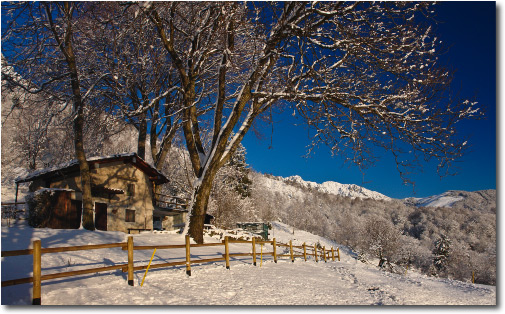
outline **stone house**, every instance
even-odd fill
[[[153,230],[153,220],[162,221],[165,229],[172,230],[181,226],[173,226],[185,221],[187,210],[181,206],[174,206],[168,202],[158,202],[158,197],[154,192],[155,185],[167,183],[168,179],[155,168],[134,153],[102,157],[95,157],[88,160],[91,172],[92,186],[92,196],[94,204],[94,219],[96,229],[106,231],[121,231],[126,233],[139,232],[143,230]],[[79,228],[82,209],[82,197],[79,166],[75,160],[59,166],[36,171],[25,177],[16,179],[16,184],[31,182],[29,190],[35,193],[50,192],[50,214],[47,223],[47,227],[54,228]]]

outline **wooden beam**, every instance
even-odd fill
[[[115,243],[105,244],[89,245],[75,246],[63,247],[49,248],[45,248],[41,249],[41,253],[50,253],[65,252],[72,251],[87,250],[98,249],[111,248],[120,247],[125,249],[126,251],[127,247],[127,244],[126,246],[124,242],[122,243]]]
[[[252,251],[253,261],[253,265],[256,266],[256,246],[255,239],[253,236],[252,241]]]
[[[191,236],[187,235],[185,237],[185,242],[186,260],[186,274],[189,276],[191,276],[191,264],[190,245],[190,237]]]
[[[134,247],[133,238],[132,236],[129,236],[127,241],[128,253],[128,285],[133,286],[134,286],[133,271],[134,267],[133,256]]]
[[[276,240],[274,237],[272,241],[273,248],[273,252],[274,262],[277,263],[277,259],[276,246],[277,248]]]
[[[292,241],[291,239],[289,245],[290,249],[291,261],[294,262],[293,250]]]
[[[225,255],[226,265],[226,269],[230,269],[229,254],[229,244],[228,246],[229,241],[229,237],[227,235],[225,238]]]
[[[2,251],[1,253],[1,257],[16,256],[26,255],[30,255],[33,254],[33,249],[23,249],[25,250],[20,250]]]
[[[33,279],[32,302],[33,305],[41,305],[41,241],[36,239],[33,243]]]

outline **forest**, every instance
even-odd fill
[[[294,226],[334,240],[350,247],[365,260],[383,258],[389,262],[389,271],[404,272],[407,266],[416,268],[425,274],[462,280],[471,280],[473,270],[476,282],[496,285],[496,190],[472,192],[459,192],[466,197],[451,207],[416,207],[401,199],[380,200],[352,198],[312,191],[295,184],[293,193],[287,193],[286,188],[275,191],[266,187],[269,180],[281,181],[287,186],[294,187],[292,182],[282,178],[252,172],[250,176],[254,182],[251,195],[258,212],[268,219],[277,219]]]

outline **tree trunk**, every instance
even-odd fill
[[[200,185],[196,187],[193,193],[192,199],[193,201],[190,215],[189,228],[188,234],[193,238],[195,242],[200,244],[204,242],[203,237],[204,222],[211,191],[212,187],[213,178],[205,178]]]
[[[139,124],[138,144],[137,151],[138,156],[144,160],[146,159],[145,157],[146,149],[147,129],[147,125],[146,116],[144,113],[140,118],[141,120]]]
[[[74,146],[77,159],[79,163],[80,172],[81,178],[82,200],[83,211],[82,214],[82,227],[88,230],[95,230],[93,215],[93,203],[91,191],[91,176],[88,163],[85,155],[83,141],[83,125],[82,106],[80,106],[78,112],[79,112],[74,122],[73,129],[74,127]]]
[[[83,115],[83,105],[79,87],[79,81],[74,57],[68,61],[71,72],[71,80],[74,97],[74,105],[73,105],[76,116],[73,121],[74,139],[74,144],[75,154],[79,164],[81,180],[82,200],[83,211],[82,212],[82,227],[88,230],[95,230],[93,215],[93,203],[91,191],[91,176],[89,167],[84,150],[83,135],[84,118]]]
[[[86,229],[91,230],[95,230],[93,215],[93,203],[91,191],[91,177],[88,163],[86,159],[83,140],[84,112],[83,107],[84,105],[80,89],[79,73],[77,69],[77,64],[75,55],[73,50],[72,37],[72,26],[71,19],[68,19],[66,31],[68,36],[65,37],[65,45],[61,42],[56,31],[54,31],[55,37],[61,43],[60,47],[64,55],[69,68],[73,98],[73,109],[75,117],[73,121],[74,143],[75,154],[79,164],[81,180],[82,198],[82,204],[83,208],[81,225]],[[71,4],[67,1],[64,5],[65,9],[65,14],[71,18]],[[49,19],[51,16],[48,7],[46,7]]]

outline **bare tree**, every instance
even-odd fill
[[[89,5],[87,19],[80,22],[91,26],[85,28],[90,30],[88,45],[93,46],[92,51],[95,62],[93,71],[104,74],[102,93],[98,100],[112,112],[126,120],[138,130],[138,140],[137,153],[141,158],[146,159],[147,141],[150,145],[150,153],[155,166],[159,170],[163,169],[174,138],[179,127],[181,117],[178,84],[171,61],[165,49],[161,46],[156,44],[157,36],[149,21],[143,16],[137,14],[130,3],[108,2],[110,3],[96,2]]]
[[[31,35],[31,47],[43,47],[42,52],[50,52],[51,64],[44,63],[49,58],[31,58],[30,49],[22,49],[20,36],[10,42],[10,46],[27,52],[30,65],[45,66],[48,71],[38,71],[36,76],[28,65],[21,75],[30,74],[30,80],[40,88],[62,82],[72,87],[63,101],[72,101],[77,118],[81,116],[83,101],[95,98],[81,95],[81,89],[91,96],[98,81],[109,83],[104,89],[112,90],[110,100],[118,103],[128,100],[122,110],[139,126],[141,142],[147,137],[147,122],[149,118],[155,125],[151,143],[157,143],[164,125],[177,125],[174,121],[160,119],[181,114],[181,125],[193,171],[193,194],[188,226],[190,235],[200,244],[203,240],[203,224],[213,182],[219,169],[226,164],[254,123],[275,109],[290,108],[302,118],[313,131],[312,145],[324,143],[363,169],[372,165],[377,158],[376,146],[393,153],[402,179],[408,182],[408,172],[423,160],[438,159],[440,174],[447,174],[453,161],[462,155],[467,145],[465,139],[456,136],[455,123],[479,114],[473,102],[452,100],[449,92],[451,73],[440,65],[441,43],[434,34],[432,5],[425,3],[373,2],[255,2],[249,3],[227,2],[142,2],[124,4],[124,11],[113,9],[109,12],[122,12],[122,18],[93,18],[74,24],[78,6],[70,3],[60,4],[32,3],[19,5],[28,9],[28,20],[39,28],[25,28],[23,33],[6,32],[6,39],[15,34]],[[81,56],[108,57],[110,61],[104,71],[86,67],[94,62],[76,62],[73,38],[79,38]],[[100,34],[111,34],[118,46],[91,44]],[[205,148],[204,134],[211,134],[210,146]],[[106,8],[106,4],[98,3],[84,7]],[[117,20],[135,27],[123,29]],[[9,60],[14,54],[8,54],[3,44],[2,50]],[[79,119],[75,119],[76,135],[79,129]],[[10,29],[15,29],[18,24],[8,23]],[[36,46],[45,40],[51,45]],[[161,86],[149,82],[164,81]],[[76,153],[81,149],[76,141]],[[130,51],[122,56],[121,50]]]
[[[2,83],[2,155],[10,157],[2,159],[2,167],[8,164],[33,170],[65,162],[74,158],[72,108],[57,102],[51,103],[51,95],[42,93],[33,95],[5,80]],[[87,106],[85,113],[85,121],[83,131],[86,155],[91,156],[126,152],[132,151],[132,148],[123,148],[126,139],[131,143],[131,134],[127,135],[128,130],[124,130],[127,125],[120,117],[113,116],[98,108]],[[17,74],[2,58],[2,71],[12,77]],[[2,172],[3,177],[11,177],[8,172]]]
[[[2,78],[31,94],[43,93],[48,96],[48,102],[63,104],[64,109],[69,103],[72,108],[72,114],[75,155],[79,163],[80,170],[83,207],[82,226],[87,229],[94,229],[89,166],[86,160],[83,137],[85,103],[91,98],[94,88],[99,80],[86,66],[90,64],[83,44],[76,49],[76,42],[85,43],[86,39],[80,29],[76,27],[75,23],[82,11],[83,3],[20,2],[22,3],[2,3],[2,15],[6,21],[6,27],[2,29],[2,53],[16,71],[16,75],[2,71]]]
[[[40,106],[40,101],[31,95],[27,95],[21,90],[10,84],[6,80],[2,80],[2,154],[12,154],[12,157],[8,159],[18,165],[24,166],[31,170],[36,169],[40,158],[47,146],[47,131],[51,116],[47,106]],[[2,71],[13,75],[14,71],[2,57]],[[7,162],[4,157],[2,164]],[[35,104],[33,107],[27,104]]]
[[[441,170],[446,170],[464,151],[466,142],[455,136],[455,123],[478,114],[474,102],[451,102],[447,93],[452,74],[439,65],[440,43],[433,31],[429,17],[433,14],[431,6],[425,3],[316,2],[248,3],[143,3],[138,9],[149,16],[177,72],[183,112],[183,129],[195,176],[195,185],[188,233],[198,242],[202,242],[203,222],[213,181],[218,169],[227,162],[257,117],[273,106],[292,106],[316,132],[312,144],[327,143],[335,153],[344,154],[361,168],[372,165],[376,158],[374,147],[382,147],[394,155],[402,178],[407,179],[406,169],[419,164],[418,159],[437,158]],[[213,140],[207,151],[201,143],[201,125],[212,127]],[[208,115],[197,115],[198,108],[212,110]]]
[[[283,106],[291,105],[316,132],[312,143],[327,143],[335,153],[345,154],[362,169],[375,161],[374,145],[393,153],[402,177],[407,178],[405,169],[414,165],[419,157],[439,159],[439,169],[445,169],[463,153],[466,143],[456,137],[454,124],[477,113],[474,102],[450,102],[446,92],[451,80],[451,73],[439,65],[440,44],[427,17],[433,13],[430,5],[423,3],[345,3],[339,2],[227,3],[171,3],[148,4],[141,7],[157,29],[159,38],[170,56],[179,76],[183,110],[183,129],[195,176],[195,185],[188,233],[198,242],[202,242],[203,221],[213,180],[219,168],[226,163],[257,117],[274,105]],[[213,127],[213,140],[209,149],[204,151],[199,128],[203,124]],[[212,115],[196,116],[196,109],[203,106],[211,106]],[[203,92],[208,97],[202,102]]]

